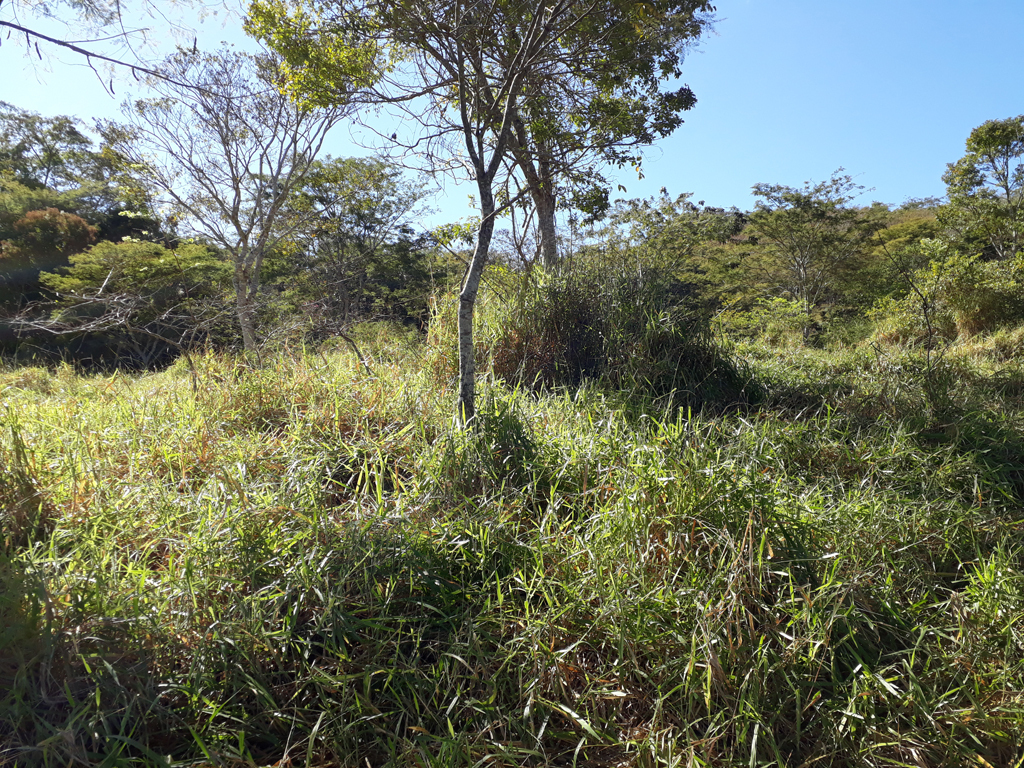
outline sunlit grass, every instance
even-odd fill
[[[1019,371],[989,358],[950,359],[941,370],[911,352],[741,349],[768,392],[764,405],[713,418],[623,398],[592,384],[580,391],[527,394],[497,384],[484,387],[478,432],[452,432],[450,387],[435,360],[371,339],[372,377],[346,352],[280,357],[257,369],[217,354],[145,376],[78,376],[69,368],[0,371],[5,427],[0,442],[0,495],[5,507],[0,608],[0,755],[17,765],[136,764],[483,766],[1016,765],[1024,726],[1024,432]]]

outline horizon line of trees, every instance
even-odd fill
[[[678,305],[724,319],[733,333],[796,333],[801,344],[857,340],[873,330],[879,338],[932,344],[1024,322],[1021,276],[1024,244],[1024,116],[987,122],[970,133],[964,157],[946,167],[947,199],[912,200],[899,207],[858,202],[863,189],[840,169],[827,180],[798,186],[756,184],[754,210],[722,209],[693,203],[691,194],[619,201],[602,211],[576,217],[571,237],[559,235],[560,255],[553,265],[545,251],[546,233],[517,224],[523,209],[508,207],[495,243],[493,265],[524,274],[537,268],[556,279],[567,279],[583,262],[622,272],[639,269],[670,276]],[[3,103],[0,107],[0,305],[4,314],[0,343],[7,356],[43,351],[108,364],[159,365],[199,345],[256,347],[239,326],[239,244],[252,237],[223,208],[215,209],[207,232],[183,224],[181,213],[191,202],[181,184],[166,194],[180,168],[165,168],[162,178],[145,161],[145,142],[126,125],[102,124],[100,149],[73,117],[43,117]],[[344,333],[362,319],[387,318],[423,328],[433,292],[454,289],[471,256],[472,225],[456,224],[424,233],[413,226],[426,194],[424,180],[411,180],[385,158],[316,159],[313,151],[293,186],[270,173],[239,179],[233,197],[203,203],[231,207],[266,227],[260,256],[241,280],[251,289],[253,327],[266,337],[287,332],[316,340]],[[182,79],[210,64],[238,68],[249,63],[209,57],[181,64]],[[154,131],[153,110],[167,110],[168,99],[135,102],[134,113]],[[221,172],[206,153],[194,158],[207,171]],[[279,220],[257,211],[273,198]],[[236,144],[218,148],[229,167]],[[221,118],[230,111],[222,105],[206,109]],[[188,116],[178,114],[168,127],[177,130]]]
[[[100,124],[104,165],[92,163],[93,183],[122,186],[147,204],[115,212],[120,216],[160,214],[156,223],[171,246],[187,242],[215,249],[218,264],[228,264],[233,321],[247,354],[258,355],[270,327],[279,327],[281,301],[269,301],[274,282],[302,262],[315,273],[308,254],[326,254],[315,223],[331,217],[331,205],[308,189],[326,133],[338,122],[384,111],[401,119],[401,128],[387,137],[390,155],[414,161],[429,175],[449,174],[475,183],[478,216],[460,232],[472,234],[469,251],[449,253],[448,273],[462,260],[457,316],[459,365],[458,419],[468,424],[475,418],[475,308],[488,265],[503,257],[498,223],[511,219],[510,241],[522,262],[539,260],[550,274],[601,246],[567,247],[555,214],[564,210],[617,242],[624,236],[609,220],[628,230],[651,207],[661,216],[697,218],[685,199],[635,202],[611,211],[607,167],[641,166],[643,148],[672,133],[697,101],[689,86],[678,84],[686,54],[715,25],[715,7],[707,0],[478,0],[440,4],[420,0],[251,0],[244,29],[268,51],[257,55],[180,49],[158,66],[142,69],[155,96],[125,104],[123,122]],[[911,223],[913,214],[853,205],[860,190],[840,169],[828,180],[798,187],[761,183],[753,188],[759,199],[741,231],[711,248],[698,223],[672,225],[692,247],[670,265],[659,256],[657,270],[677,272],[689,295],[748,308],[752,297],[799,321],[803,343],[811,343],[841,315],[873,306],[876,316],[923,315],[929,345],[953,323],[958,334],[988,329],[1013,317],[1020,241],[1020,118],[991,121],[971,132],[965,157],[947,169],[948,203],[935,209],[933,236],[889,248],[881,232]],[[212,268],[200,283],[178,274],[177,296],[152,289],[144,302],[110,280],[127,270],[113,264],[99,287],[74,276],[76,251],[115,260],[116,249],[96,243],[101,226],[67,207],[14,204],[3,259],[36,259],[59,250],[68,263],[61,274],[39,271],[40,287],[65,291],[61,311],[33,322],[38,330],[59,330],[72,320],[93,331],[113,329],[182,351],[222,326],[224,295],[211,296]],[[42,163],[35,190],[62,192],[61,169],[74,170],[74,141],[86,160],[92,152],[66,130],[68,159]],[[90,1],[68,11],[95,27],[120,20],[121,5]],[[193,276],[203,273],[197,251],[180,256]],[[68,306],[69,289],[93,291]],[[347,284],[332,313],[347,306]]]

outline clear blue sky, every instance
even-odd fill
[[[940,178],[946,163],[961,157],[968,131],[985,120],[1024,114],[1024,0],[978,0],[968,3],[945,0],[864,0],[854,3],[831,0],[720,0],[716,29],[687,60],[683,80],[693,88],[699,101],[676,134],[649,150],[642,182],[629,170],[617,175],[630,197],[652,195],[664,186],[673,194],[688,192],[712,205],[751,208],[750,187],[759,182],[799,185],[806,180],[823,180],[840,166],[871,190],[863,199],[898,204],[911,197],[939,196],[945,191]],[[107,96],[94,76],[67,54],[45,67],[27,67],[23,48],[10,40],[0,48],[0,99],[46,114],[69,114],[84,118],[116,116],[119,100],[138,87],[129,79],[114,84],[118,97]],[[471,214],[466,197],[473,190],[451,187],[435,203],[449,220]],[[239,20],[206,22],[199,42],[213,45],[222,38],[241,40]],[[340,128],[329,150],[336,155],[365,154],[348,140],[348,130]]]

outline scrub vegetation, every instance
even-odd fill
[[[483,389],[478,430],[452,427],[454,380],[442,346],[378,332],[364,341],[373,376],[348,351],[281,355],[260,368],[215,352],[150,375],[81,375],[70,369],[12,368],[0,375],[7,428],[2,437],[4,518],[0,745],[9,764],[372,765],[1015,765],[1024,728],[1023,371],[970,349],[930,367],[920,352],[786,350],[748,342],[732,349],[757,399],[699,413],[642,393],[590,383],[540,391],[492,380]]]
[[[179,53],[151,86],[165,97],[126,104],[126,124],[101,123],[99,149],[73,117],[46,118],[0,102],[0,764],[18,766],[455,767],[1024,766],[1024,116],[990,121],[970,133],[964,157],[946,167],[946,199],[867,204],[846,172],[798,187],[757,183],[754,211],[712,208],[688,194],[612,202],[604,171],[675,129],[694,94],[661,89],[713,19],[706,1],[403,3],[257,3],[248,22],[277,54]],[[407,178],[388,157],[315,158],[327,127],[358,106],[421,108],[424,137],[390,134],[434,175],[466,168],[452,135],[465,136],[482,217],[422,231],[427,176]],[[196,151],[163,156],[171,137]]]

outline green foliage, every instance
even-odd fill
[[[947,185],[949,204],[940,210],[940,221],[969,253],[983,246],[989,257],[1004,260],[1011,260],[1024,249],[1024,119],[1022,115],[1004,120],[990,120],[973,130],[966,142],[967,154],[957,162],[948,166],[943,178]]]
[[[1020,265],[1016,263],[985,262],[976,256],[968,257],[955,252],[944,260],[933,262],[931,266],[935,289],[939,297],[952,311],[959,334],[970,336],[1024,320],[1024,285],[1019,281]]]
[[[371,84],[375,76],[388,70],[386,61],[391,52],[377,42],[370,33],[376,28],[373,18],[362,18],[359,24],[347,28],[343,25],[332,25],[319,4],[302,2],[288,3],[278,0],[258,0],[249,4],[245,22],[245,33],[263,41],[283,58],[283,85],[293,98],[307,106],[317,108],[332,106],[342,101],[351,90]]]
[[[800,302],[806,314],[805,337],[810,338],[813,312],[827,302],[834,301],[845,280],[858,269],[872,237],[883,224],[886,208],[862,210],[850,205],[862,188],[840,169],[829,180],[796,188],[775,184],[756,184],[753,193],[760,198],[751,219],[751,233],[761,246],[756,267],[774,294]]]
[[[49,273],[43,276],[44,285],[54,291],[75,296],[84,296],[101,290],[117,295],[123,294],[149,296],[158,302],[173,301],[173,297],[185,297],[225,291],[230,282],[229,266],[206,246],[197,244],[183,244],[175,248],[168,248],[157,243],[139,241],[105,242],[97,244],[85,252],[72,256],[70,267],[59,273]]]
[[[803,331],[807,321],[806,310],[802,303],[784,298],[758,299],[748,311],[729,307],[716,315],[716,323],[732,337],[754,339],[766,342],[774,346],[790,346],[803,344]]]
[[[69,371],[0,371],[0,392],[18,416],[18,430],[0,434],[0,456],[48,506],[48,523],[0,556],[0,753],[22,765],[112,764],[348,764],[355,754],[376,766],[709,765],[1013,765],[1024,757],[1016,734],[1024,731],[1024,561],[1019,543],[1024,486],[1023,380],[1015,366],[951,368],[948,393],[962,408],[957,422],[937,431],[922,412],[921,356],[748,347],[743,350],[770,391],[762,409],[714,417],[627,410],[601,391],[526,394],[495,385],[481,399],[479,431],[453,430],[447,392],[411,357],[366,376],[349,354],[269,359],[263,369],[215,354],[155,375],[80,377]]]
[[[1024,286],[1020,281],[1020,267],[1017,262],[985,261],[978,256],[967,256],[940,240],[922,240],[916,246],[898,251],[892,256],[897,263],[905,264],[906,278],[913,288],[901,297],[891,296],[878,302],[870,313],[879,323],[876,336],[890,342],[922,342],[930,345],[938,339],[950,341],[959,337],[965,339],[981,333],[992,332],[1024,321]],[[922,259],[928,266],[913,269]]]
[[[101,236],[114,239],[147,228],[156,229],[149,206],[149,197],[132,178],[117,167],[116,158],[104,148],[97,152],[92,140],[84,133],[79,120],[68,116],[46,117],[0,102],[0,240],[5,238],[2,231],[5,218],[12,216],[16,219],[33,210],[55,208],[78,215],[99,228]],[[145,222],[130,223],[121,213],[126,210],[126,200],[131,200],[133,209]]]
[[[62,191],[79,187],[84,179],[96,176],[102,162],[100,156],[92,151],[92,142],[80,129],[80,120],[66,116],[48,118],[18,108],[6,102],[0,102],[0,173],[28,187]]]
[[[58,272],[41,274],[41,282],[58,296],[52,318],[57,328],[71,334],[95,336],[124,362],[131,360],[137,365],[148,366],[168,355],[207,341],[226,343],[232,340],[230,304],[231,267],[204,245],[183,244],[171,249],[156,243],[136,241],[109,242],[104,240],[83,253],[72,256],[70,266]]]
[[[406,180],[402,171],[380,158],[327,159],[315,162],[292,207],[311,213],[311,221],[295,239],[292,251],[282,255],[277,271],[273,259],[268,265],[267,283],[279,285],[292,305],[302,305],[318,325],[320,334],[361,321],[385,318],[422,323],[428,314],[427,303],[430,293],[447,282],[448,269],[431,249],[425,236],[417,233],[412,226],[424,195],[423,183]]]
[[[590,241],[582,248],[583,257],[600,261],[602,270],[632,272],[639,268],[648,272],[646,278],[662,281],[660,288],[691,309],[713,307],[723,287],[709,267],[709,255],[714,249],[741,233],[747,218],[735,208],[728,210],[692,203],[690,192],[673,198],[663,189],[659,197],[650,199],[618,201],[603,223],[590,232]]]
[[[0,174],[0,240],[6,240],[12,236],[11,225],[29,212],[49,208],[66,208],[63,195],[57,191],[46,188],[28,186],[13,180],[10,176]]]

